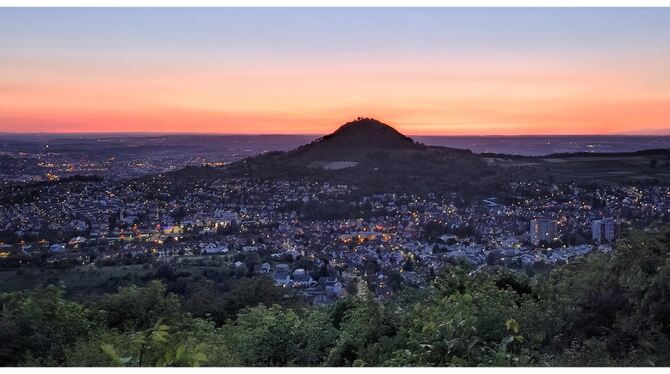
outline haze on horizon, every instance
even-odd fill
[[[162,8],[1,8],[0,13],[0,132],[104,132],[324,134],[356,116],[376,117],[409,135],[617,134],[670,134],[670,9],[616,8],[445,8],[437,9],[377,8],[351,9],[265,8]]]

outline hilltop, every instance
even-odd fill
[[[290,159],[301,160],[311,167],[329,166],[327,162],[345,163],[354,167],[353,163],[370,161],[371,153],[389,151],[395,152],[414,151],[422,151],[429,148],[424,145],[416,142],[412,139],[402,134],[392,127],[375,119],[359,117],[357,120],[346,123],[332,133],[284,154]],[[318,163],[327,163],[322,166]]]
[[[367,150],[374,149],[425,149],[427,147],[402,134],[394,128],[375,119],[359,117],[357,120],[346,123],[332,133],[314,141],[307,145],[298,148],[295,152],[303,154],[313,152],[331,151],[336,152],[340,150],[352,151],[356,153]]]

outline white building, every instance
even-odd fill
[[[558,226],[556,220],[538,218],[531,220],[530,227],[530,240],[533,245],[538,245],[542,241],[549,243],[557,239]]]
[[[607,242],[611,242],[615,239],[616,235],[617,228],[616,222],[611,218],[605,218],[601,219],[592,221],[592,238],[599,243]]]
[[[227,245],[220,245],[213,243],[207,243],[201,250],[201,254],[205,255],[210,254],[219,254],[228,252],[229,250]]]

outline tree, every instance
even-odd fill
[[[2,314],[0,325],[0,337],[3,343],[0,349],[0,366],[16,366],[23,362],[29,362],[34,365],[60,365],[64,364],[67,345],[80,339],[85,339],[95,332],[98,326],[95,313],[81,305],[64,299],[64,288],[52,285],[43,289],[7,294],[0,294],[0,302]]]
[[[397,291],[401,288],[403,280],[401,273],[397,271],[392,271],[394,272],[389,273],[388,279],[389,285],[393,291]]]
[[[396,343],[398,330],[398,321],[396,316],[392,314],[380,304],[371,300],[363,300],[357,299],[345,309],[340,323],[339,334],[337,341],[324,362],[326,366],[380,366],[390,355]]]
[[[181,222],[184,218],[186,215],[186,211],[184,207],[183,206],[179,206],[179,207],[171,211],[170,214],[173,219],[176,223],[181,223]]]
[[[336,331],[329,322],[326,314],[316,310],[308,312],[305,316],[301,317],[291,310],[287,310],[275,305],[271,307],[260,306],[249,309],[240,314],[235,324],[224,326],[224,331],[231,339],[228,344],[240,359],[243,366],[305,366],[318,365],[325,355],[326,349],[334,343],[336,335]]]
[[[252,270],[254,266],[260,264],[261,260],[260,256],[257,252],[254,251],[246,253],[245,257],[245,261],[247,265]]]
[[[403,270],[409,272],[414,271],[414,262],[412,258],[407,258],[405,261],[404,265],[403,263]]]
[[[171,324],[180,322],[184,317],[184,311],[176,295],[167,293],[164,285],[158,281],[152,281],[145,287],[130,286],[119,289],[117,293],[104,295],[96,304],[105,311],[105,319],[108,326],[125,330],[145,329],[151,327],[155,321],[161,319]]]

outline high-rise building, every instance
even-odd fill
[[[592,221],[592,238],[599,243],[607,242],[611,242],[615,240],[617,230],[617,226],[615,220],[611,218],[605,218],[601,219]]]
[[[530,226],[530,240],[532,244],[537,245],[542,241],[549,243],[557,239],[557,234],[558,228],[557,221],[549,219],[539,218],[531,220]]]

